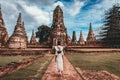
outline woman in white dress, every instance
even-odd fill
[[[55,61],[57,66],[58,74],[61,76],[63,73],[63,54],[64,56],[63,50],[63,46],[60,45],[60,42],[58,42],[58,46],[55,46]]]

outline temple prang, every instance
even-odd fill
[[[59,43],[60,41],[61,45],[66,46],[67,44],[67,38],[66,40],[67,36],[67,29],[65,27],[63,17],[63,12],[59,5],[55,8],[55,9],[53,13],[53,22],[51,27],[52,29],[52,45],[55,46],[56,46],[58,41]]]
[[[30,44],[35,44],[33,45],[37,44],[37,42],[34,34],[34,30],[33,28],[32,33],[30,41]]]
[[[0,6],[0,48],[2,46],[6,46],[7,42],[9,38],[7,30],[5,26],[5,25],[2,14],[1,3]]]
[[[92,23],[90,23],[89,31],[88,34],[86,43],[88,44],[92,44],[96,42],[96,40],[95,36],[93,32],[92,25]]]
[[[20,12],[19,14],[15,28],[13,34],[11,35],[9,39],[8,46],[10,48],[23,49],[27,48],[27,44],[28,40],[27,42],[27,36],[25,30],[24,23],[22,21],[22,15]]]
[[[83,39],[82,31],[80,31],[80,36],[78,42],[78,44],[83,45],[85,44],[84,37]]]
[[[77,44],[76,33],[77,32],[73,31],[72,38],[72,42],[70,43],[74,44]]]

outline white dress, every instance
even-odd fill
[[[63,70],[63,60],[62,56],[64,55],[63,51],[63,47],[61,46],[56,46],[55,49],[56,50],[55,55],[57,56],[56,61],[57,69],[59,70]],[[57,50],[58,52],[60,48],[61,53],[58,53]]]

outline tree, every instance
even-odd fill
[[[103,22],[104,24],[102,28],[102,30],[100,34],[101,40],[105,43],[111,47],[120,47],[120,8],[119,4],[115,4],[117,5],[113,5],[113,7],[108,10],[105,14],[105,17]]]
[[[47,42],[49,37],[51,36],[51,28],[46,25],[42,25],[38,27],[38,31],[36,33],[36,37],[39,38],[39,42],[44,43],[42,42]]]

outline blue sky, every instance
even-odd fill
[[[51,26],[52,23],[53,11],[57,5],[60,5],[63,11],[64,15],[64,22],[65,26],[67,29],[69,35],[72,36],[73,29],[75,32],[76,30],[76,35],[78,40],[81,29],[82,30],[85,41],[88,33],[89,27],[89,23],[91,22],[93,26],[93,30],[95,35],[99,35],[98,34],[100,30],[100,27],[103,25],[102,20],[104,17],[104,12],[110,8],[111,8],[113,4],[115,4],[117,0],[0,0],[0,1],[2,8],[3,17],[6,25],[6,27],[7,29],[10,37],[13,32],[14,28],[16,24],[17,18],[20,11],[22,14],[23,20],[25,24],[26,32],[29,39],[30,39],[32,33],[32,29],[34,29],[36,32],[38,27],[39,26],[43,24],[50,26]],[[120,1],[118,0],[118,3],[120,3]]]

